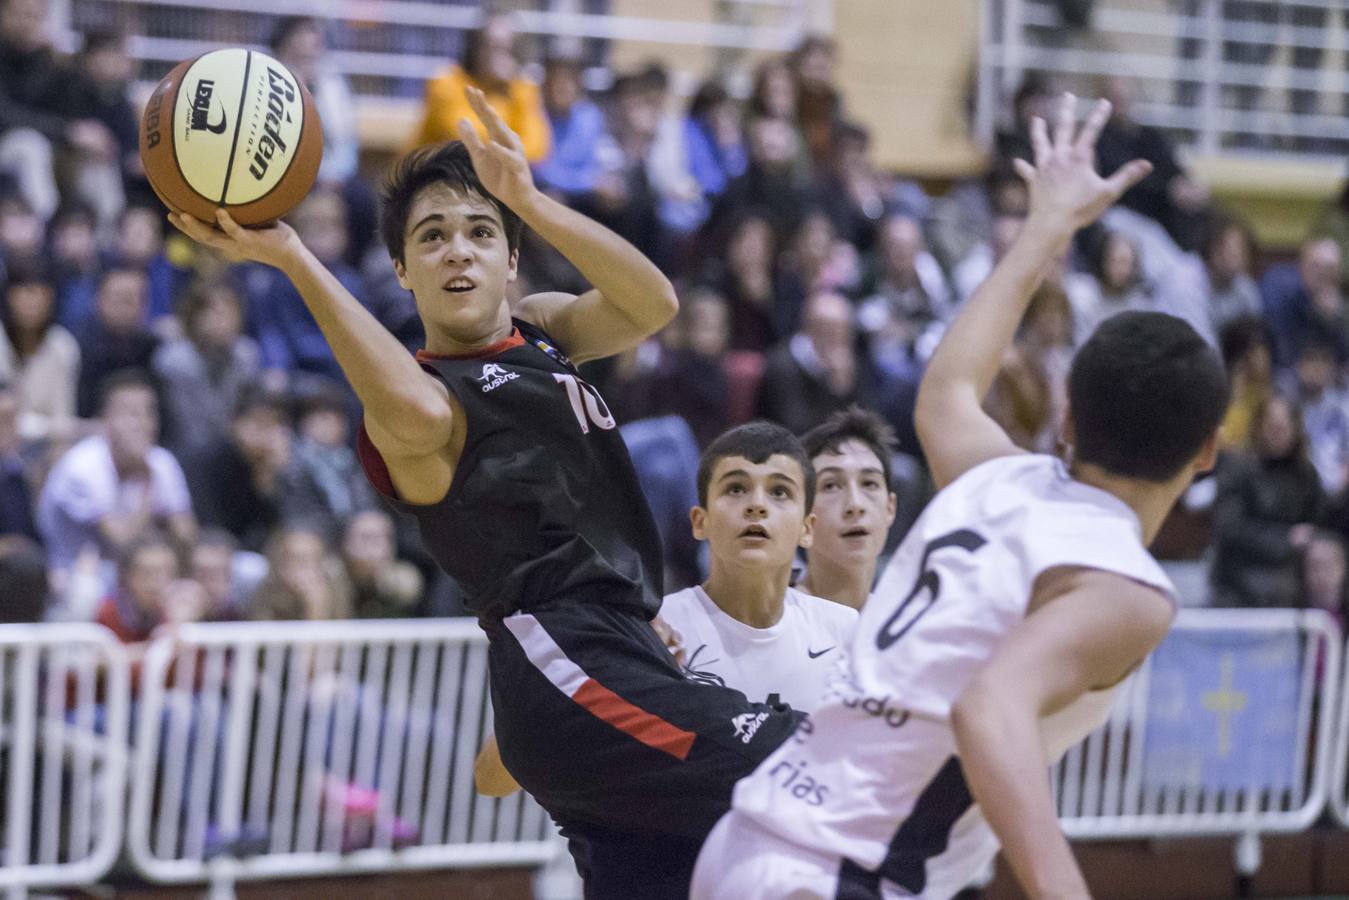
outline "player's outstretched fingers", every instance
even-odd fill
[[[506,147],[518,151],[523,149],[519,138],[487,100],[486,95],[478,88],[468,87],[465,92],[470,105],[484,125],[493,141]]]
[[[1109,100],[1101,99],[1094,106],[1087,118],[1078,136],[1075,147],[1079,154],[1088,159],[1094,158],[1094,148],[1100,134],[1111,115],[1112,106]]]
[[[461,118],[457,124],[457,132],[460,140],[468,149],[471,156],[482,153],[485,146],[480,135],[472,121],[467,118]]]
[[[1017,174],[1028,184],[1033,181],[1036,175],[1036,171],[1035,167],[1025,160],[1018,158],[1013,158],[1012,163],[1013,167]]]
[[[1106,180],[1107,186],[1117,198],[1152,172],[1153,164],[1143,159],[1136,159],[1123,166]]]
[[[1049,141],[1047,125],[1043,118],[1035,115],[1030,122],[1030,136],[1036,169],[1042,168],[1048,163],[1053,149]]]
[[[1056,151],[1065,152],[1071,148],[1076,116],[1076,98],[1072,93],[1066,92],[1060,97],[1055,114],[1055,123],[1053,139],[1053,146]]]

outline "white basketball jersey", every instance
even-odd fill
[[[872,599],[864,607],[845,660],[808,722],[735,788],[733,808],[784,840],[854,862],[901,896],[949,897],[967,885],[996,852],[997,842],[972,799],[961,770],[949,717],[953,702],[1014,626],[1025,617],[1033,583],[1042,572],[1060,566],[1088,567],[1119,573],[1172,594],[1170,582],[1144,548],[1137,516],[1116,496],[1073,480],[1058,459],[1039,455],[1017,455],[990,460],[964,474],[934,498],[888,564]],[[1051,762],[1105,720],[1113,691],[1092,692],[1040,724]]]
[[[761,702],[774,692],[794,708],[811,711],[819,704],[826,684],[852,635],[859,614],[851,608],[788,587],[780,620],[768,628],[756,628],[739,621],[722,611],[699,585],[664,597],[660,615],[681,634],[686,653],[685,668],[693,678],[737,688],[752,701]]]

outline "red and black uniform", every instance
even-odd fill
[[[360,457],[373,483],[394,506],[417,520],[428,553],[461,585],[490,640],[489,665],[496,734],[507,769],[552,815],[570,839],[590,896],[684,896],[698,844],[729,805],[731,787],[790,734],[801,716],[785,707],[750,703],[739,691],[688,681],[648,623],[662,604],[661,542],[623,441],[603,400],[543,331],[517,319],[511,338],[468,358],[418,354],[423,368],[440,378],[458,401],[467,419],[467,438],[446,496],[435,504],[413,505],[399,501],[386,468],[363,430],[359,438]]]

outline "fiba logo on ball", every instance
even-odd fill
[[[288,68],[265,54],[240,48],[217,50],[180,64],[160,82],[148,101],[141,123],[141,153],[151,185],[169,208],[212,222],[215,209],[224,206],[241,225],[268,223],[286,214],[306,196],[315,181],[322,153],[322,131],[311,95]]]

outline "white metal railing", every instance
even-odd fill
[[[1122,687],[1108,723],[1068,752],[1052,774],[1065,833],[1076,839],[1251,834],[1301,831],[1311,826],[1325,806],[1332,765],[1333,724],[1340,682],[1341,634],[1332,617],[1320,610],[1260,609],[1182,609],[1170,637]],[[1153,733],[1179,722],[1181,734],[1209,728],[1200,745],[1175,746],[1176,734]]]
[[[1330,789],[1330,805],[1335,818],[1343,826],[1349,828],[1349,668],[1345,672],[1346,683],[1342,689],[1341,698],[1342,703],[1337,720],[1335,738],[1332,756],[1334,763]]]
[[[133,789],[127,843],[132,862],[155,882],[211,882],[218,887],[236,880],[364,871],[543,863],[558,847],[548,815],[524,793],[500,800],[477,795],[472,782],[474,758],[490,726],[485,636],[472,620],[208,624],[182,627],[175,639],[154,642],[145,659],[133,764]]]
[[[128,744],[130,659],[105,629],[90,625],[0,626],[0,862],[0,889],[93,882],[107,872],[123,843],[137,869],[155,883],[209,882],[226,891],[235,880],[401,869],[540,864],[556,854],[559,845],[546,813],[524,794],[501,800],[478,796],[472,786],[473,760],[490,725],[485,637],[471,620],[192,624],[151,644],[142,664],[135,729]],[[1052,773],[1060,814],[1069,837],[1084,839],[1295,832],[1311,826],[1331,796],[1335,814],[1349,826],[1349,694],[1340,706],[1342,636],[1332,618],[1318,610],[1182,610],[1169,641],[1122,687],[1109,723],[1069,752]],[[1208,714],[1212,728],[1182,747],[1165,727]],[[1222,772],[1226,752],[1256,754],[1248,768]],[[1228,729],[1237,750],[1213,754],[1202,746]],[[130,768],[131,808],[123,803]]]
[[[1180,145],[1209,154],[1222,150],[1280,155],[1329,155],[1349,148],[1349,77],[1342,62],[1349,25],[1349,11],[1342,0],[1255,0],[1237,5],[1224,0],[1096,0],[1091,29],[1071,32],[1062,25],[1052,0],[981,0],[981,29],[976,130],[984,141],[1011,116],[1011,98],[1025,73],[1035,70],[1058,78],[1063,86],[1087,95],[1099,95],[1099,77],[1122,76],[1132,80],[1137,95],[1132,116],[1142,123],[1168,129]]]
[[[127,767],[128,663],[124,649],[107,629],[89,624],[0,625],[0,849],[0,886],[11,898],[23,896],[27,888],[92,883],[108,872],[122,845]]]
[[[361,96],[406,96],[461,52],[463,33],[481,24],[484,4],[473,2],[432,2],[428,0],[335,0],[66,0],[59,36],[64,48],[77,49],[80,30],[114,24],[132,28],[130,51],[143,62],[142,76],[152,84],[177,62],[224,45],[262,46],[280,15],[309,15],[331,23],[329,63],[339,72],[353,78],[354,91]],[[520,9],[513,13],[518,32],[576,50],[583,42],[624,40],[711,47],[729,51],[782,51],[794,47],[813,25],[828,17],[824,0],[719,0],[716,21],[634,15],[613,15],[603,12],[609,3],[583,0],[551,0],[541,9]]]

